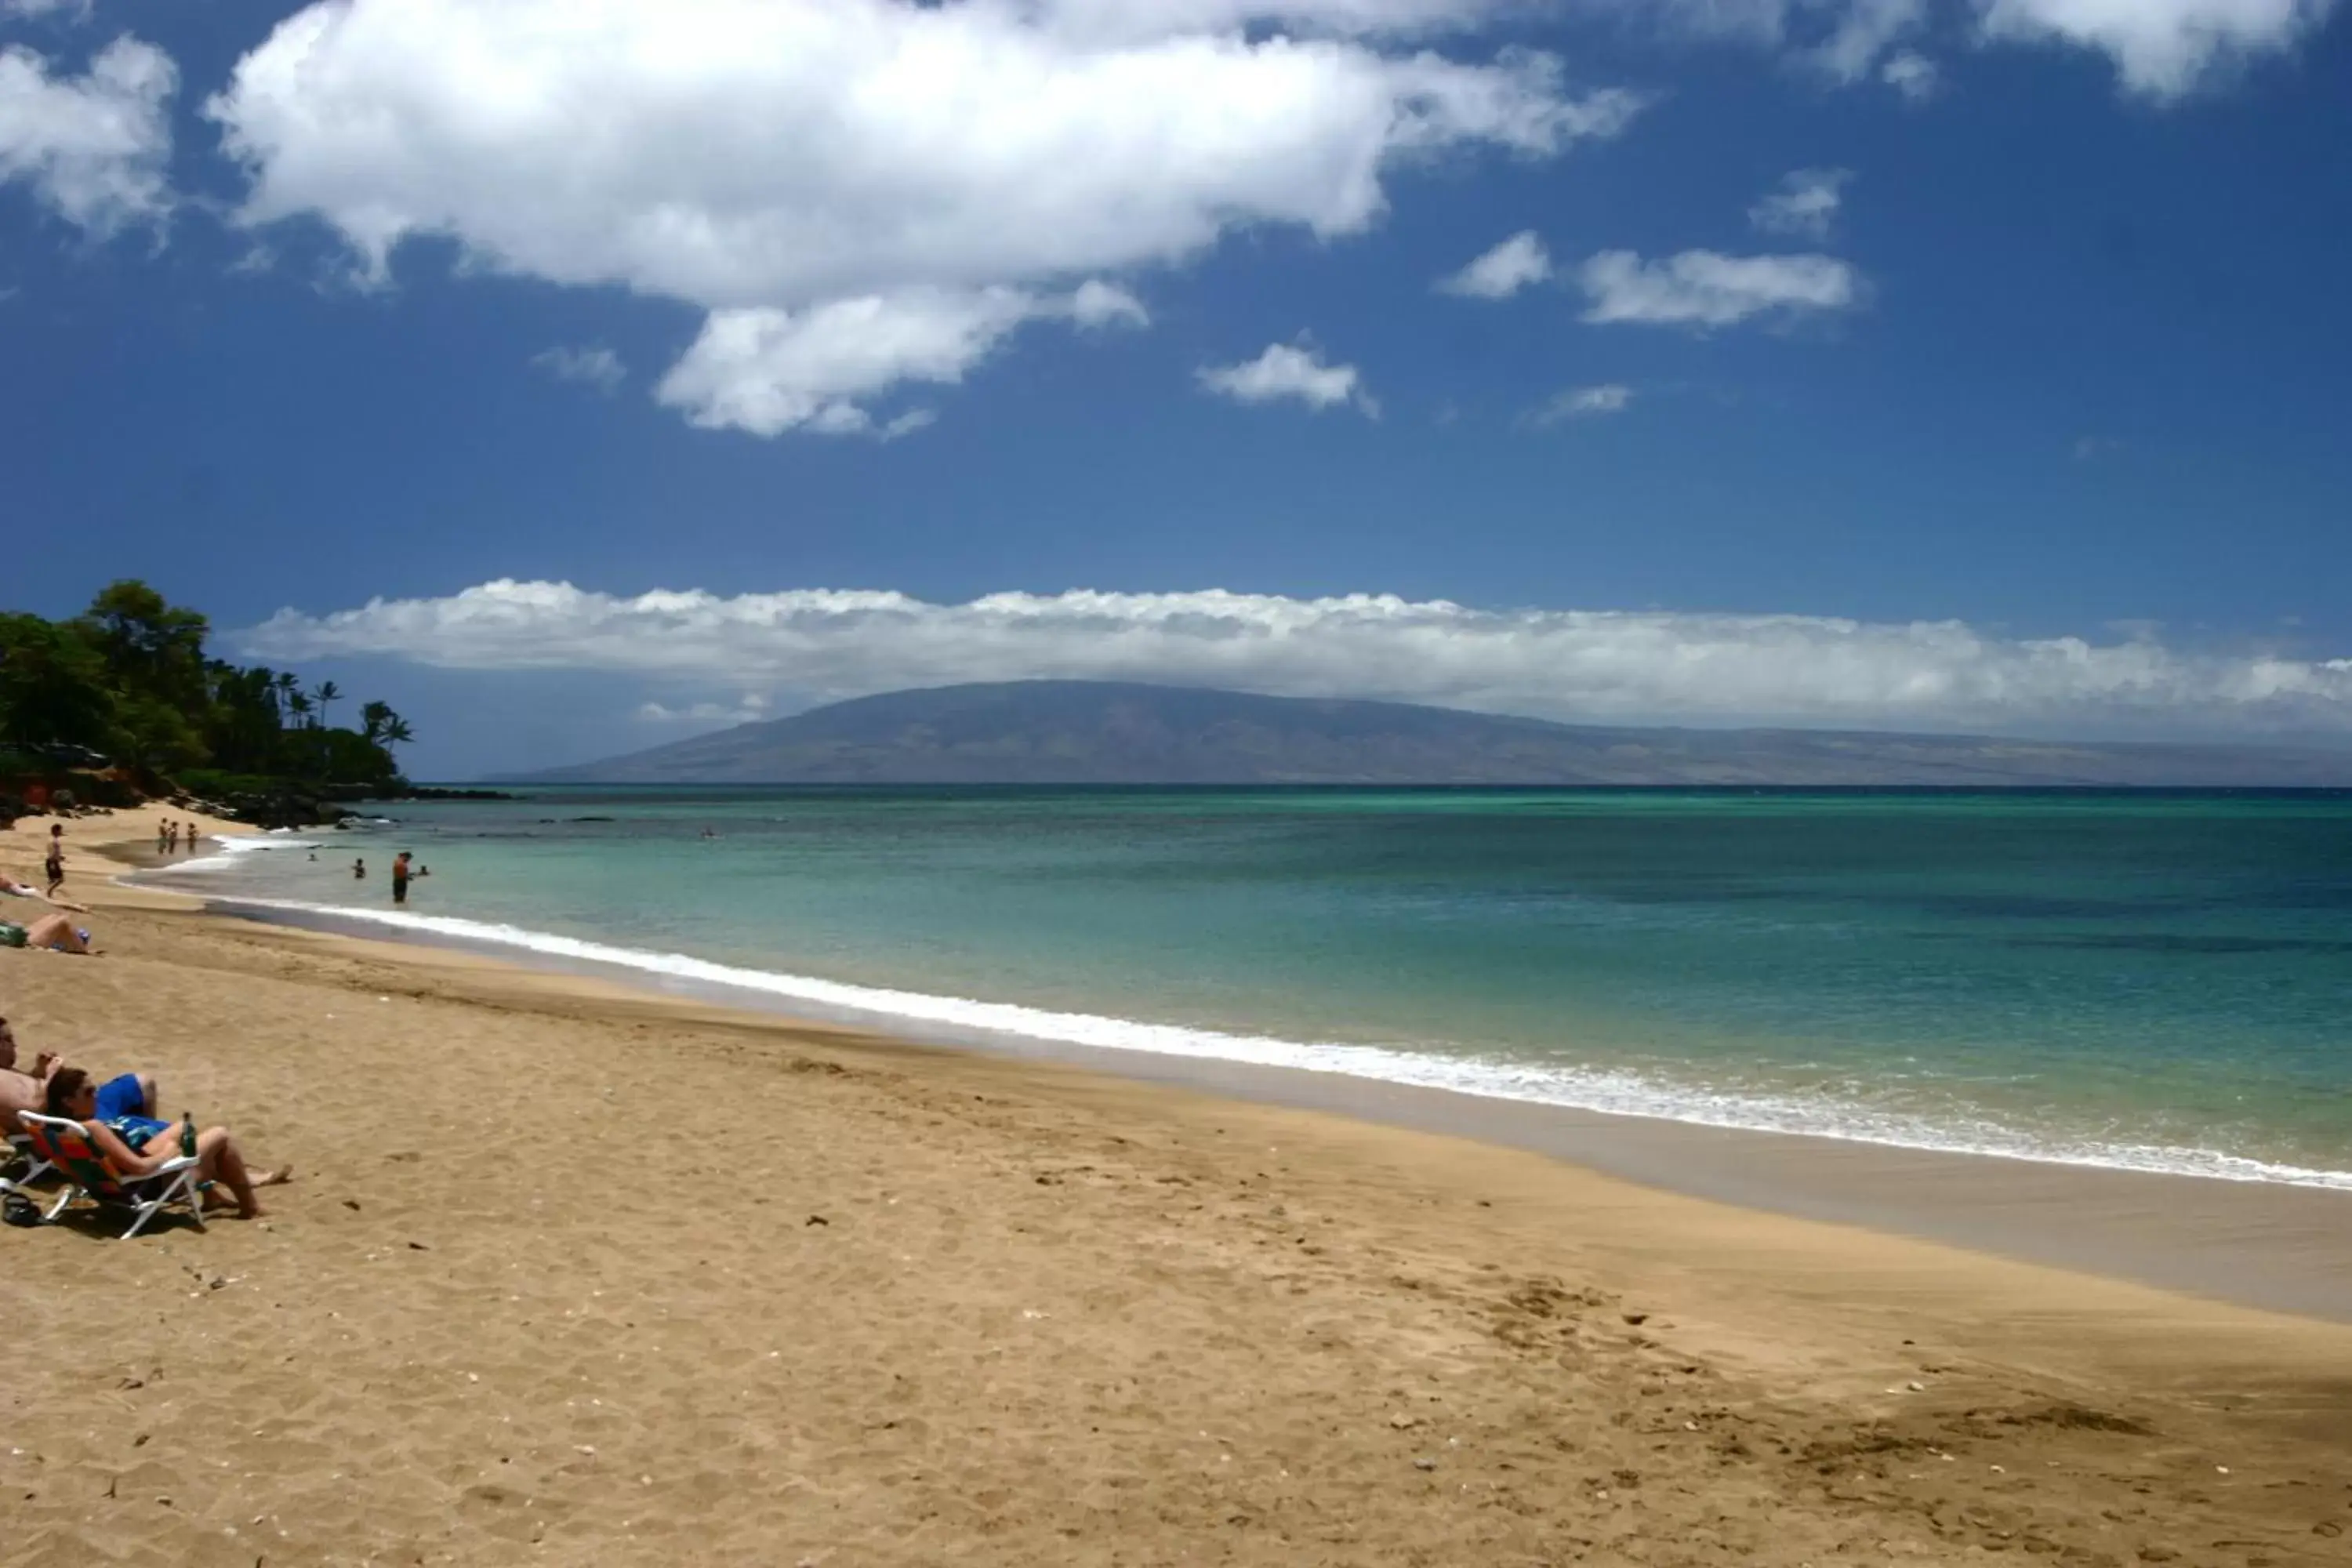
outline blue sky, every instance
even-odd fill
[[[417,771],[447,775],[580,759],[863,690],[956,679],[1096,674],[1438,700],[1556,717],[2174,735],[2352,736],[2351,304],[2341,279],[2352,230],[2352,24],[2330,0],[352,0],[344,5],[0,0],[0,458],[18,539],[0,603],[64,614],[110,576],[137,574],[211,614],[228,643],[392,699],[418,727]],[[1477,289],[1444,282],[1517,236]]]

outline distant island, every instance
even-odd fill
[[[594,763],[536,773],[518,782],[622,784],[992,784],[1335,785],[1709,785],[2051,787],[2352,787],[2352,752],[2179,744],[2053,742],[1981,737],[1773,729],[1709,730],[1574,725],[1392,702],[1288,698],[1134,683],[1042,680],[946,687],[869,696]]]

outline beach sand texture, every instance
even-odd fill
[[[162,1077],[166,1110],[232,1123],[257,1160],[299,1167],[267,1220],[111,1242],[89,1225],[0,1234],[0,1563],[1936,1563],[2036,1556],[2084,1563],[2344,1564],[2352,1548],[2352,1330],[1658,1193],[1510,1150],[775,1021],[470,959],[202,918],[87,885],[106,956],[0,952],[0,1006],[27,1049]],[[21,827],[0,868],[30,869]]]

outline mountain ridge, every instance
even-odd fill
[[[591,763],[515,776],[520,783],[1523,785],[1741,785],[2057,787],[2352,787],[2352,751],[2142,742],[2050,742],[1993,737],[1777,729],[1712,730],[1586,725],[1371,700],[1274,697],[1212,689],[1119,682],[1039,680],[914,689],[864,697]]]

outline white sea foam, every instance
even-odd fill
[[[506,948],[788,1000],[841,1015],[930,1027],[950,1037],[993,1036],[1117,1051],[1224,1061],[1350,1076],[1475,1096],[1713,1127],[2079,1166],[2352,1191],[2352,1173],[2257,1160],[2204,1149],[2065,1140],[1966,1118],[1945,1123],[1819,1097],[1722,1091],[1667,1082],[1632,1072],[1553,1064],[1521,1064],[1347,1042],[1291,1040],[863,985],[767,971],[461,918],[239,896],[232,904],[426,933],[472,945]],[[300,841],[245,842],[251,850],[309,847]]]
[[[314,850],[323,847],[320,841],[290,836],[292,829],[279,829],[258,835],[221,836],[209,840],[213,852],[196,858],[171,862],[141,871],[132,880],[143,880],[155,877],[221,872],[236,867],[245,857],[271,852]]]

